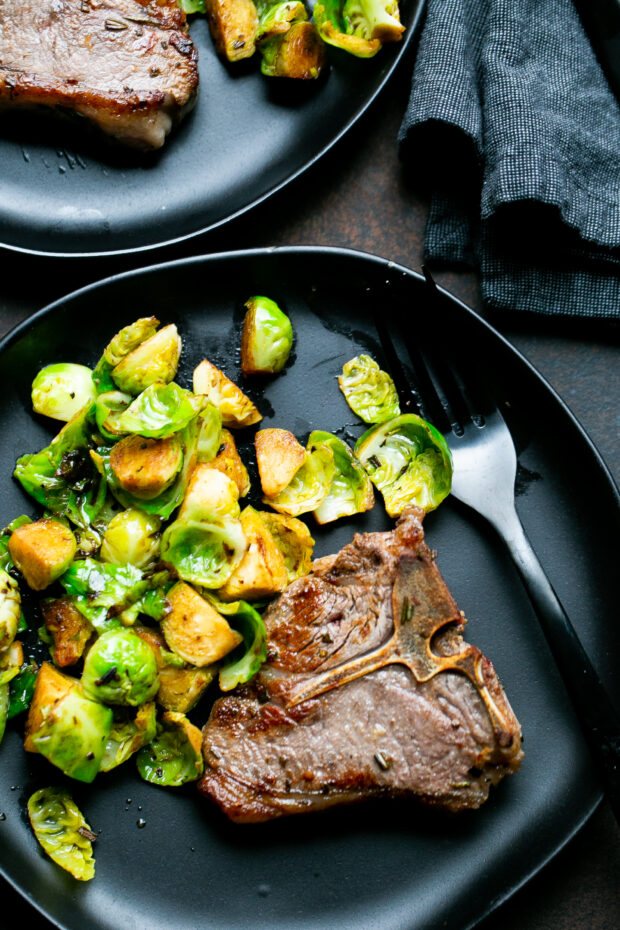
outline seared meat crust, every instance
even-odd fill
[[[143,148],[159,148],[173,125],[193,104],[198,86],[197,52],[188,35],[185,15],[174,0],[0,0],[0,108],[44,106],[50,108],[61,107],[87,119],[122,143]]]
[[[202,736],[206,768],[199,787],[235,821],[251,822],[373,797],[416,796],[423,801],[452,810],[477,807],[486,800],[491,786],[519,767],[522,755],[520,728],[489,660],[463,640],[464,621],[423,540],[421,511],[409,507],[392,533],[359,534],[336,555],[315,562],[313,574],[293,583],[270,607],[265,616],[269,642],[269,660],[252,684],[216,702]],[[407,640],[404,630],[422,630],[425,624],[434,633]],[[418,655],[408,654],[402,645],[413,642]]]

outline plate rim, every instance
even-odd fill
[[[357,260],[370,263],[424,283],[424,275],[409,267],[372,253],[340,246],[298,246],[266,247],[218,252],[180,258],[132,269],[104,277],[72,291],[48,304],[11,328],[0,340],[0,353],[22,337],[32,326],[65,304],[88,295],[92,291],[112,285],[127,279],[195,265],[233,261],[238,259],[253,260],[272,256],[317,258],[322,255]],[[541,384],[581,436],[615,499],[617,507],[620,508],[620,490],[610,470],[597,447],[571,409],[539,370],[505,337],[479,314],[448,290],[438,285],[438,289],[443,296],[459,306],[460,310],[496,340]],[[589,820],[605,797],[601,788],[595,788],[593,799],[567,834],[547,854],[516,881],[511,881],[502,892],[489,902],[488,907],[462,929],[471,930],[513,896],[545,868],[560,852],[566,848]],[[32,907],[53,926],[61,930],[73,930],[65,922],[50,915],[28,889],[22,888],[0,862],[0,876]]]
[[[290,184],[294,184],[302,176],[313,168],[323,157],[340,143],[345,135],[364,117],[383,92],[397,70],[406,60],[417,42],[426,10],[427,0],[416,0],[417,4],[408,33],[386,73],[373,92],[339,130],[336,135],[308,160],[261,195],[228,215],[189,233],[143,245],[123,248],[92,251],[60,251],[29,248],[0,240],[0,248],[11,252],[42,257],[74,259],[89,259],[125,256],[171,247],[218,230],[244,216],[278,194]]]

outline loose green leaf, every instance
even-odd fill
[[[192,420],[201,412],[208,402],[204,396],[191,394],[173,382],[151,384],[124,409],[110,412],[102,424],[103,431],[108,435],[136,434],[148,438],[165,438],[187,427]]]
[[[366,472],[346,443],[334,435],[323,431],[312,431],[308,441],[308,450],[311,451],[324,445],[332,451],[336,470],[328,493],[314,513],[315,518],[319,524],[325,524],[345,516],[349,516],[371,509],[374,503],[374,495],[371,482]]]
[[[230,691],[239,685],[247,682],[256,674],[267,658],[266,633],[265,626],[261,616],[254,607],[243,601],[238,601],[226,604],[215,599],[209,598],[217,609],[227,616],[232,627],[242,634],[243,640],[226,659],[219,672],[219,685],[222,691]]]
[[[367,423],[381,423],[399,416],[401,412],[397,392],[391,377],[379,367],[376,361],[367,355],[361,355],[352,359],[344,365],[342,374],[338,379],[340,388],[353,412]]]
[[[177,787],[189,782],[197,780],[203,772],[204,766],[201,750],[201,731],[189,722],[182,713],[167,712],[163,715],[162,722],[158,725],[157,734],[150,744],[139,751],[136,758],[139,773],[145,781],[162,786]]]
[[[93,855],[92,842],[96,837],[87,823],[83,815],[67,791],[56,788],[44,788],[34,793],[28,800],[28,811],[31,825],[37,839],[45,851],[56,864],[72,874],[74,878],[83,881],[93,879],[95,872],[95,861]]]

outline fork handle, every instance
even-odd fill
[[[598,770],[605,793],[617,820],[620,824],[620,718],[538,559],[526,536],[517,514],[513,512],[515,518],[498,528],[505,540],[522,579],[574,707]]]

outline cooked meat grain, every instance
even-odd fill
[[[161,147],[173,124],[193,105],[198,85],[197,53],[188,35],[185,15],[174,0],[6,0],[0,0],[0,108],[41,106],[68,110],[87,119],[122,143],[143,148]]]
[[[409,507],[391,533],[358,534],[337,555],[315,561],[313,574],[294,582],[269,608],[265,616],[269,640],[269,661],[251,684],[217,701],[202,735],[206,769],[199,787],[235,821],[252,822],[374,797],[414,796],[427,803],[453,810],[477,807],[486,800],[491,786],[518,769],[522,756],[520,727],[488,659],[462,639],[464,620],[448,590],[423,539],[422,512]]]

